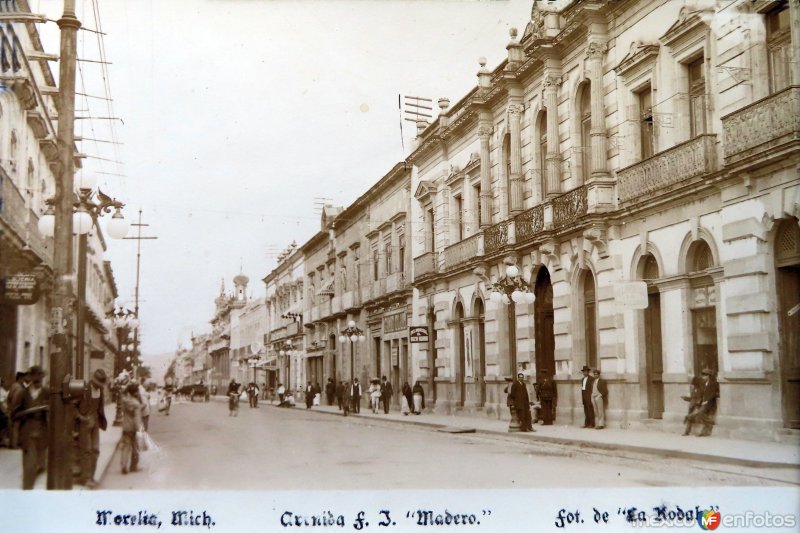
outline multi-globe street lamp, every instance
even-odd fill
[[[512,373],[508,387],[510,388],[517,372],[516,321],[516,304],[534,304],[535,296],[530,283],[530,271],[526,269],[520,269],[514,258],[510,257],[504,260],[505,269],[501,270],[501,274],[494,283],[487,277],[482,269],[476,269],[475,273],[483,279],[487,288],[490,292],[489,300],[496,304],[502,303],[507,306],[508,313],[509,347],[510,368]],[[513,404],[510,403],[511,420],[509,424],[508,432],[516,432],[521,431],[521,427],[518,414]]]
[[[340,334],[339,339],[340,344],[344,345],[349,338],[350,342],[350,379],[352,383],[354,376],[354,349],[357,342],[363,343],[366,339],[363,331],[357,327],[355,321],[351,320],[348,323],[348,327],[343,330]]]
[[[130,356],[124,354],[135,354],[136,350],[135,339],[138,337],[129,338],[131,331],[137,330],[139,326],[139,322],[134,312],[126,309],[120,306],[117,312],[111,311],[104,321],[104,325],[109,331],[113,329],[116,333],[117,343],[117,353],[114,360],[114,374],[115,378],[113,382],[115,390],[116,400],[116,406],[115,419],[113,425],[117,426],[121,425],[122,419],[122,412],[121,408],[122,396],[119,383],[117,381],[123,370],[128,370],[128,363]]]
[[[291,390],[291,357],[297,353],[293,346],[291,339],[290,339],[283,342],[280,346],[276,348],[277,353],[282,357],[285,357],[286,363],[284,367],[286,371],[286,375],[285,380],[286,382],[285,386],[287,390]]]

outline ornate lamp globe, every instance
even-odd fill
[[[54,237],[55,222],[55,218],[54,211],[52,206],[48,206],[44,214],[42,215],[37,224],[38,230],[42,236],[47,237]]]
[[[93,221],[92,217],[89,213],[82,209],[81,209],[73,214],[73,233],[79,235],[83,235],[87,233],[91,230]]]
[[[511,299],[516,303],[520,303],[524,298],[523,294],[522,292],[518,290],[514,290],[511,295]]]
[[[515,277],[519,276],[519,268],[515,265],[508,265],[506,268],[506,275],[509,277]]]
[[[340,335],[339,338],[339,342],[341,343],[345,343],[347,339],[348,338],[344,335]]]
[[[353,342],[357,342],[358,338],[358,335],[354,334],[353,333],[350,337],[350,340]]]
[[[354,328],[356,324],[354,320],[350,320],[349,322],[348,320],[348,327],[350,328]]]
[[[110,237],[114,239],[122,239],[127,235],[129,228],[129,223],[123,216],[119,208],[117,208],[114,214],[106,225],[106,229]]]

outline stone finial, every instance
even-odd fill
[[[516,40],[518,36],[518,29],[515,27],[511,27],[509,30],[509,35],[512,41],[516,41]]]
[[[487,61],[485,57],[480,57],[479,60],[480,68],[478,72],[478,84],[481,89],[488,89],[491,84],[491,74],[486,67]]]
[[[423,120],[419,120],[416,122],[417,130],[417,136],[421,136],[421,135],[428,125],[427,121]]]
[[[442,112],[446,111],[449,107],[450,105],[450,99],[446,97],[443,97],[438,99],[438,103],[439,107]]]
[[[484,57],[479,57],[479,63],[481,70],[484,70],[486,66],[487,62],[487,59]]]

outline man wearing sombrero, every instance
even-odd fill
[[[77,418],[78,422],[81,472],[81,484],[90,488],[96,487],[97,483],[94,479],[94,475],[99,455],[99,430],[106,430],[107,424],[104,409],[104,387],[107,381],[106,373],[101,369],[97,369],[94,373],[91,380],[77,406]]]

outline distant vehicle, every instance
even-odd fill
[[[180,396],[187,397],[192,401],[195,401],[195,398],[200,398],[201,401],[208,402],[210,399],[209,390],[207,386],[203,384],[194,384],[181,387],[175,393]]]

